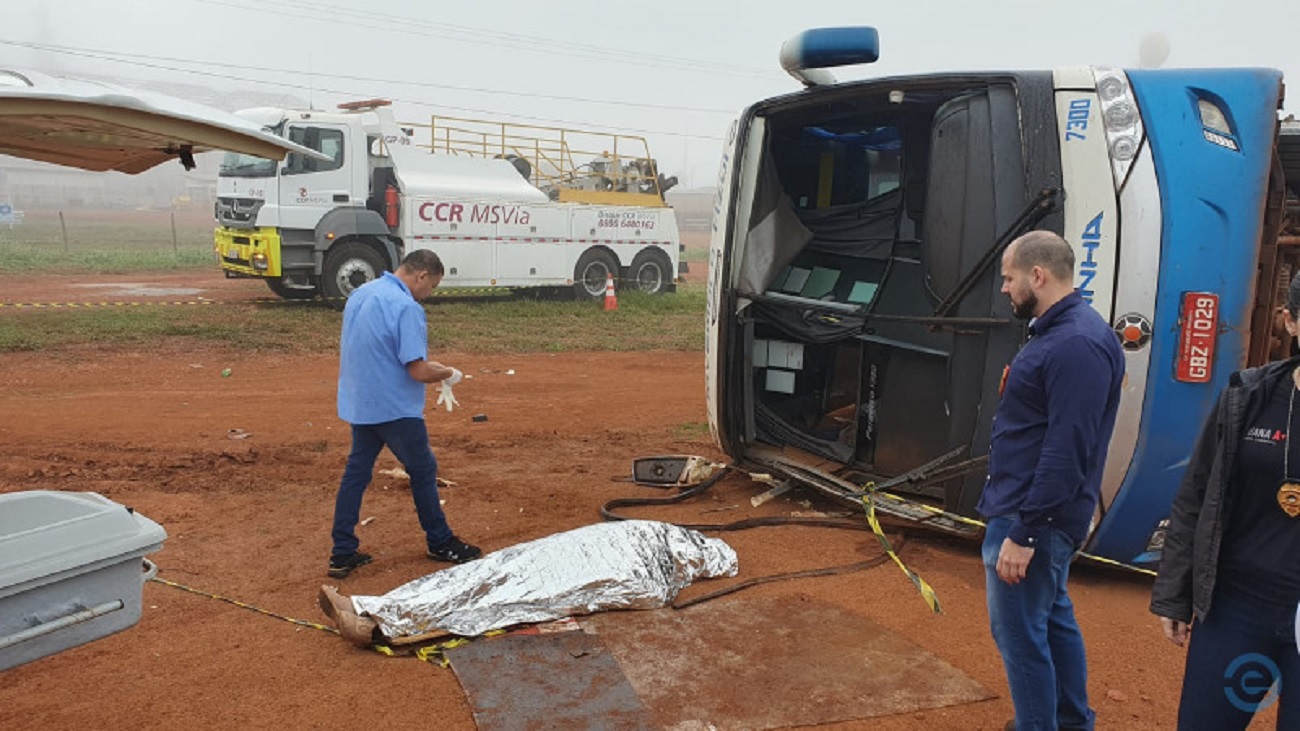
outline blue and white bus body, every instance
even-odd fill
[[[1129,564],[1147,564],[1157,559],[1162,536],[1157,526],[1166,516],[1203,422],[1232,373],[1248,364],[1252,340],[1270,336],[1251,320],[1258,309],[1268,313],[1280,302],[1258,303],[1276,292],[1258,291],[1257,275],[1265,236],[1265,209],[1277,135],[1282,78],[1279,72],[1262,70],[1129,71],[1146,134],[1126,186],[1118,191],[1121,220],[1115,302],[1099,311],[1113,322],[1129,311],[1149,316],[1154,327],[1149,346],[1127,352],[1128,379],[1106,469],[1101,516],[1088,551]],[[1185,310],[1187,293],[1208,293],[1217,298],[1217,331],[1207,372],[1189,382],[1178,377],[1181,326],[1196,313]],[[1220,109],[1228,130],[1208,129],[1198,112],[1207,103]]]
[[[1297,257],[1276,247],[1280,193],[1285,190],[1275,152],[1282,87],[1280,72],[1265,69],[1128,71],[1078,66],[1049,72],[929,75],[834,84],[822,69],[800,69],[800,49],[786,45],[782,63],[809,88],[748,107],[728,131],[718,178],[708,284],[706,384],[711,431],[721,448],[736,461],[780,472],[829,495],[849,500],[864,483],[886,484],[929,511],[887,500],[877,506],[888,516],[967,536],[984,477],[981,465],[1004,366],[1024,342],[1024,324],[1011,319],[995,262],[979,261],[1021,227],[1054,229],[1075,246],[1077,289],[1115,329],[1126,350],[1126,380],[1087,553],[1133,567],[1157,561],[1164,521],[1204,418],[1233,371],[1278,357],[1272,316],[1279,304],[1279,281],[1296,269]],[[865,29],[834,29],[870,46]]]

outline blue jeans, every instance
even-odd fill
[[[426,424],[421,418],[406,418],[372,425],[352,425],[352,445],[336,498],[333,528],[333,555],[348,555],[357,552],[360,543],[354,532],[359,516],[363,495],[372,478],[374,464],[384,445],[397,457],[410,477],[411,490],[420,524],[425,531],[428,548],[436,548],[451,538],[452,534],[440,505],[436,479],[438,467],[436,458],[429,445]]]
[[[986,572],[987,600],[992,634],[1002,657],[1012,697],[1018,731],[1093,730],[1096,714],[1089,708],[1087,694],[1087,670],[1084,644],[1067,590],[1069,566],[1077,547],[1065,533],[1052,527],[1043,534],[1029,564],[1025,578],[1015,585],[1005,584],[997,575],[996,566],[1001,547],[1016,519],[1010,517],[998,517],[988,521],[982,551]]]
[[[1272,605],[1235,595],[1228,591],[1216,590],[1206,621],[1194,620],[1187,656],[1177,727],[1180,731],[1228,731],[1247,728],[1256,711],[1280,701],[1276,728],[1281,729],[1300,729],[1300,660],[1295,639],[1295,608]]]

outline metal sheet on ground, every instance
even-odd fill
[[[657,727],[600,637],[579,632],[532,635],[511,635],[481,640],[445,652],[471,704],[476,725],[480,731],[623,729],[649,729]]]
[[[606,613],[583,619],[583,624],[600,635],[660,727],[672,728],[763,729],[796,726],[804,727],[970,703],[995,696],[955,667],[899,635],[839,607],[800,596],[751,599],[720,599],[685,609]]]

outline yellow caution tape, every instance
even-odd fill
[[[331,633],[338,634],[338,630],[321,624],[298,619],[273,612],[233,599],[193,588],[155,576],[150,579],[151,581],[185,591],[194,594],[221,601],[268,616],[295,624]]]
[[[271,617],[299,625],[339,635],[338,629],[324,625],[290,617],[263,609],[244,602],[201,590],[158,577],[152,577],[151,581],[204,597],[221,601]],[[457,637],[452,639],[420,647],[412,653],[419,659],[445,668],[449,666],[449,660],[444,656],[444,651],[468,644],[474,638]],[[374,651],[392,658],[404,654],[385,644],[375,643],[369,647]],[[483,634],[482,637],[493,637],[505,634],[507,630],[493,630]]]
[[[415,656],[420,660],[445,668],[451,664],[445,654],[445,651],[468,644],[469,640],[464,638],[454,639],[421,647],[414,651]]]
[[[469,644],[474,638],[458,637],[449,640],[419,647],[414,653],[418,659],[445,668],[449,666],[450,660],[445,656],[445,651]],[[484,633],[481,637],[485,638],[494,637],[506,634],[506,630],[499,629]]]
[[[869,483],[863,487],[869,492],[861,497],[870,527],[880,542],[886,553],[909,579],[917,589],[934,614],[942,614],[939,600],[933,588],[922,578],[918,574],[907,568],[890,543],[879,522],[871,495],[875,483]]]
[[[0,302],[0,308],[27,309],[75,309],[136,307],[217,305],[224,303],[208,300],[197,300],[193,301],[132,301],[70,302],[51,302],[47,303],[33,302]]]
[[[1079,557],[1102,564],[1117,567],[1133,572],[1154,577],[1158,575],[1156,571],[1142,568],[1111,559],[1098,556],[1084,552],[1079,552]],[[958,515],[923,503],[912,501],[906,501],[910,505],[917,507],[923,510],[965,524],[985,528],[986,524],[978,520]],[[906,500],[899,496],[882,491],[878,493],[897,500]]]
[[[1078,556],[1096,562],[1121,568],[1130,571],[1154,577],[1158,575],[1156,571],[1149,569],[1140,568],[1111,559],[1098,556],[1084,552],[1079,552]]]

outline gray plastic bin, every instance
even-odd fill
[[[27,491],[0,495],[0,671],[11,668],[103,637],[135,625],[141,616],[142,584],[158,570],[144,556],[160,549],[167,534],[160,525],[98,494],[46,491]]]

